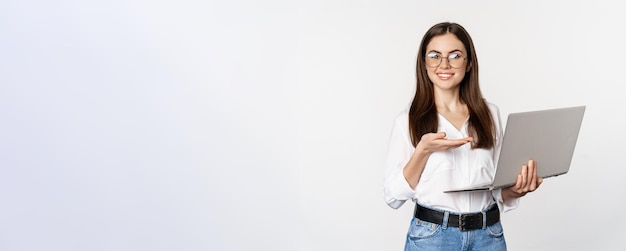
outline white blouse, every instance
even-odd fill
[[[492,181],[501,146],[503,131],[498,107],[492,103],[487,103],[496,124],[496,135],[495,148],[489,149],[471,149],[470,143],[451,150],[434,152],[430,156],[415,190],[411,189],[403,174],[403,169],[415,150],[411,142],[408,124],[408,107],[398,114],[394,120],[389,143],[384,182],[384,197],[387,204],[396,210],[409,199],[422,205],[448,211],[460,213],[483,211],[496,201],[503,212],[516,208],[520,199],[502,200],[501,189],[490,191],[484,191],[444,193],[445,190],[477,184],[487,183]],[[468,137],[467,120],[460,131],[443,116],[439,115],[439,121],[438,132],[445,132],[448,139],[456,139]]]

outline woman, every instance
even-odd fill
[[[536,175],[536,164],[531,160],[522,166],[516,184],[510,187],[489,191],[445,193],[443,191],[472,184],[486,183],[492,180],[503,134],[498,107],[484,100],[479,86],[478,63],[472,39],[463,27],[455,23],[444,22],[435,25],[426,32],[420,45],[416,66],[417,85],[415,95],[410,107],[401,112],[394,120],[385,172],[384,192],[386,203],[396,210],[408,200],[416,202],[416,210],[407,235],[405,250],[507,250],[500,219],[500,213],[516,208],[520,197],[537,189],[543,180]]]

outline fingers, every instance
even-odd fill
[[[433,139],[445,139],[446,135],[447,136],[445,132],[438,132],[434,134],[434,136],[435,138]]]
[[[522,165],[522,168],[518,176],[516,184],[514,187],[516,192],[524,194],[535,191],[539,187],[543,181],[543,179],[537,175],[537,163],[533,160],[529,160],[527,164]]]
[[[447,140],[447,139],[442,141],[442,144],[445,145],[453,147],[458,147],[472,141],[472,139],[471,137],[467,137],[467,138],[452,140]]]
[[[530,178],[529,191],[531,192],[537,189],[538,184],[537,186],[538,181],[537,176],[537,168],[536,164],[534,160],[529,160],[529,170]]]
[[[473,137],[469,137],[458,139],[446,139],[446,132],[439,132],[437,133],[432,133],[424,134],[421,139],[421,143],[425,144],[424,146],[428,149],[435,151],[443,151],[455,148],[463,145],[472,141],[473,141]]]
[[[529,160],[527,164],[522,164],[521,170],[516,179],[515,185],[506,188],[515,195],[512,197],[521,197],[527,194],[527,193],[535,191],[543,182],[543,178],[540,177],[537,173],[537,163],[533,160]]]
[[[521,172],[517,177],[516,183],[513,188],[515,192],[520,193],[523,187],[523,178]]]
[[[440,132],[436,133],[427,133],[423,135],[422,136],[420,140],[421,141],[431,142],[437,140],[444,140],[446,136],[446,133],[444,132]]]
[[[447,135],[445,132],[438,132],[436,133],[428,133],[423,135],[422,138],[422,139],[427,140],[437,140],[456,141],[462,141],[465,143],[473,141],[473,137],[467,137],[459,139],[449,140],[451,139],[446,139]]]
[[[521,189],[522,192],[528,192],[527,189],[529,188],[527,187],[528,181],[528,166],[523,164],[521,174],[522,178],[522,182]]]
[[[515,195],[512,196],[517,197],[521,197],[525,195],[527,193],[523,192],[523,176],[521,172],[520,174],[518,174],[515,185],[512,186],[507,188],[510,191]]]

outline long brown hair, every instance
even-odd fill
[[[459,24],[447,22],[443,22],[435,25],[427,31],[422,40],[417,57],[416,68],[416,89],[414,98],[409,111],[409,127],[412,144],[416,146],[423,135],[427,133],[432,133],[437,131],[439,123],[435,104],[433,83],[428,77],[425,62],[425,55],[427,46],[433,37],[450,33],[454,34],[463,44],[467,50],[467,59],[471,67],[460,84],[460,100],[467,105],[469,111],[468,134],[473,137],[472,148],[483,148],[487,149],[492,148],[495,144],[495,135],[496,131],[494,121],[486,102],[483,97],[479,87],[478,64],[474,46],[471,38],[467,31]]]

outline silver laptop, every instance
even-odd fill
[[[538,175],[544,179],[564,174],[569,171],[570,166],[586,106],[571,107],[509,114],[506,125],[501,149],[493,182],[488,184],[478,184],[468,187],[454,189],[444,192],[455,192],[468,191],[491,190],[514,185],[522,165],[532,158],[536,161]]]

